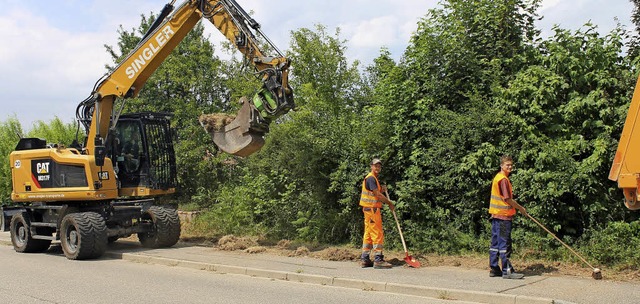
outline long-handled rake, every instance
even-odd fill
[[[586,264],[590,267],[592,268],[592,277],[597,280],[603,279],[602,278],[602,274],[600,269],[599,268],[595,268],[573,249],[568,245],[562,241],[562,240],[549,230],[543,225],[530,215],[529,214],[525,212],[524,214],[532,220],[552,236],[568,249],[575,255],[579,258]]]
[[[408,266],[415,268],[419,268],[421,266],[419,261],[416,260],[416,259],[409,255],[406,245],[398,219],[394,209],[392,209],[392,211],[401,239],[403,247],[405,252],[405,256],[404,260]],[[387,191],[385,191],[386,198],[390,200],[389,196]]]

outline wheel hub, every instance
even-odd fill
[[[78,243],[78,235],[77,231],[73,230],[72,230],[68,233],[68,237],[67,237],[69,248],[75,251],[77,247]]]
[[[19,243],[23,243],[26,242],[27,236],[27,232],[25,227],[24,226],[20,226],[18,229],[17,234],[17,240]]]

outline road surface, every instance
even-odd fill
[[[58,246],[54,246],[45,254],[27,254],[15,252],[11,246],[0,246],[0,303],[293,303],[323,304],[340,303],[441,303],[458,304],[462,302],[354,289],[343,288],[251,277],[245,275],[221,274],[207,271],[158,265],[142,264],[115,259],[102,258],[97,260],[81,261],[72,261],[65,258]]]

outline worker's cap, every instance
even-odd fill
[[[371,161],[371,165],[380,164],[382,165],[382,163],[380,159],[376,158],[375,158]]]

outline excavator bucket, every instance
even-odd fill
[[[212,137],[215,144],[224,152],[234,155],[244,157],[251,155],[262,147],[265,142],[263,136],[266,132],[254,130],[256,129],[251,127],[252,122],[257,121],[258,112],[244,96],[241,100],[242,106],[235,118],[225,114],[206,114],[201,116],[199,120],[201,124]]]

